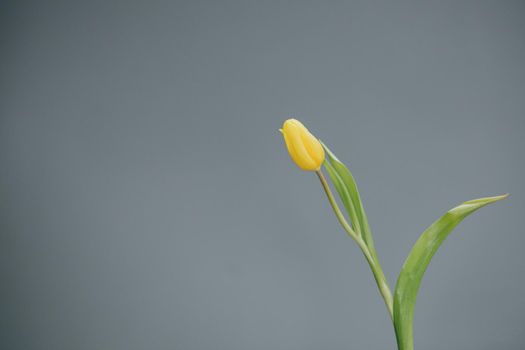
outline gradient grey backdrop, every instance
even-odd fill
[[[302,349],[395,349],[394,333],[365,261],[352,241],[340,230],[314,174],[301,172],[290,162],[277,129],[288,115],[300,118],[350,166],[359,184],[387,277],[392,285],[408,251],[421,232],[444,211],[467,199],[510,192],[511,198],[471,216],[453,233],[431,263],[421,290],[416,313],[416,349],[525,349],[525,234],[523,228],[525,204],[525,4],[520,1],[358,1],[354,2],[262,1],[177,1],[155,2],[107,1],[14,1],[0,4],[0,216],[0,349]]]

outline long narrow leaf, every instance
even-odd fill
[[[325,144],[322,144],[327,154],[327,159],[324,164],[331,179],[341,199],[350,218],[353,227],[357,234],[361,236],[367,245],[372,255],[376,258],[376,253],[367,217],[363,207],[362,203],[354,177],[348,169],[330,150]]]
[[[358,235],[362,235],[359,233],[361,232],[359,220],[353,204],[351,198],[348,188],[343,181],[338,173],[329,161],[325,161],[324,164],[326,170],[335,187],[338,194],[346,210],[351,221],[352,226]]]
[[[394,323],[399,350],[413,350],[413,317],[416,300],[421,281],[428,265],[439,247],[449,234],[464,218],[478,209],[488,204],[498,201],[507,197],[507,195],[485,198],[468,201],[452,209],[426,229],[415,244],[407,258],[403,266],[398,279],[394,295]]]

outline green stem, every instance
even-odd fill
[[[374,259],[367,246],[361,237],[356,234],[345,218],[338,205],[335,199],[328,183],[324,175],[321,170],[317,170],[316,172],[333,210],[338,220],[346,232],[358,245],[361,249],[372,271],[380,293],[384,301],[390,316],[393,320],[393,298],[385,276],[379,263],[376,259]]]

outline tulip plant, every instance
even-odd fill
[[[290,156],[297,166],[303,170],[315,172],[319,179],[331,206],[339,222],[348,235],[357,243],[370,267],[393,324],[399,350],[413,350],[413,317],[417,294],[422,279],[426,269],[436,251],[449,234],[463,219],[483,206],[506,198],[508,194],[499,196],[483,198],[468,201],[448,211],[424,231],[411,250],[400,272],[393,294],[382,270],[374,244],[371,232],[354,177],[344,164],[319,140],[310,133],[300,121],[293,119],[288,119],[281,130]],[[344,207],[346,214],[341,210],[321,169],[325,169]]]

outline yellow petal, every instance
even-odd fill
[[[289,119],[283,123],[282,131],[288,151],[293,161],[302,169],[308,171],[318,170],[324,161],[324,150],[318,140],[308,131],[304,125],[297,120],[293,119]]]

